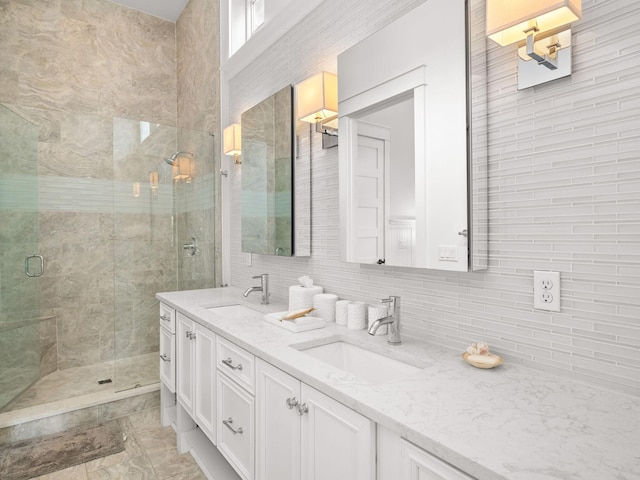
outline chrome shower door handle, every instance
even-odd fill
[[[183,244],[183,248],[188,256],[195,256],[198,250],[197,249],[197,245],[195,237],[191,237],[191,243],[189,243]]]
[[[25,274],[29,277],[40,277],[44,272],[44,260],[42,255],[28,255],[25,259]],[[30,270],[30,259],[34,258],[39,259],[40,265],[39,272],[33,274]]]

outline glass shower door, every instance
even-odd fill
[[[0,182],[0,268],[0,411],[40,377],[41,339],[41,326],[39,304],[39,279],[44,267],[39,252],[38,199],[38,128],[4,106],[0,105]]]
[[[114,199],[115,347],[115,389],[118,391],[159,382],[159,309],[155,294],[161,292],[214,286],[215,272],[215,227],[214,196],[215,192],[214,139],[210,134],[142,121],[120,118],[113,118]]]

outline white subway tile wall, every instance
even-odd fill
[[[288,258],[253,255],[252,267],[247,267],[240,251],[240,165],[232,168],[231,284],[250,287],[252,275],[269,272],[273,294],[283,299],[298,276],[308,274],[327,291],[345,298],[373,302],[390,294],[403,297],[404,335],[462,350],[472,341],[484,340],[505,360],[640,396],[640,32],[640,3],[633,0],[583,0],[583,19],[573,25],[573,76],[523,91],[517,91],[516,47],[498,47],[488,42],[489,266],[487,272],[460,274],[341,263],[339,256],[338,149],[322,150],[318,134],[299,136],[299,155],[312,157],[312,257]],[[336,71],[336,55],[423,2],[421,1],[327,0],[230,82],[230,113],[233,118],[286,84],[296,83],[321,70]],[[552,270],[561,272],[561,313],[533,310],[533,270]],[[484,2],[473,0],[471,19],[475,29],[484,20]]]

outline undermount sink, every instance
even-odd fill
[[[217,306],[205,307],[206,309],[214,312],[214,313],[230,317],[240,317],[250,315],[254,316],[257,315],[262,315],[257,311],[239,304],[233,304],[231,305],[225,305]]]
[[[373,352],[344,341],[336,341],[328,344],[297,349],[304,353],[314,357],[339,369],[349,373],[368,383],[374,384],[385,383],[417,373],[422,369],[409,364],[378,353]]]

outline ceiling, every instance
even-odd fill
[[[140,11],[153,15],[157,17],[175,22],[178,18],[189,0],[110,0],[113,2]]]

